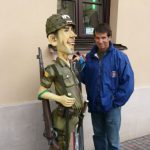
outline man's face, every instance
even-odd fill
[[[58,29],[57,38],[57,44],[56,48],[57,46],[57,51],[58,51],[68,54],[72,54],[74,51],[75,39],[76,35],[73,30],[73,27],[71,26],[65,26],[65,27],[59,30]]]
[[[107,33],[101,33],[95,32],[95,36],[94,39],[96,43],[96,44],[101,52],[105,52],[109,47],[109,43],[111,39],[112,38],[108,37]]]

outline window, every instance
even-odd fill
[[[58,0],[57,13],[62,13],[69,14],[71,18],[72,18],[76,25],[76,30],[75,28],[76,33],[78,36],[76,39],[76,50],[87,50],[91,49],[91,45],[92,47],[94,42],[93,37],[93,30],[96,25],[103,22],[109,23],[110,7],[110,0]]]

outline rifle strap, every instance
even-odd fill
[[[47,89],[38,94],[38,99],[39,99],[42,97],[40,96],[47,92],[49,92]]]
[[[68,150],[69,144],[69,138],[68,140],[69,136],[69,130],[68,132],[69,128],[69,112],[68,108],[65,107],[65,115],[66,121],[65,134],[65,150]],[[57,66],[54,64],[53,63],[52,67],[56,74],[59,74]],[[61,84],[64,86],[62,87],[65,87],[65,84],[62,78],[61,79]],[[67,94],[67,90],[66,92],[65,88],[62,89],[65,91],[63,92]]]
[[[56,67],[56,64],[53,64],[51,65],[54,71],[58,76],[59,74],[59,72],[57,67],[59,66]],[[60,68],[59,69],[60,71]]]

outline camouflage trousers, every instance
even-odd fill
[[[68,139],[67,140],[66,138],[66,118],[59,115],[58,114],[57,110],[58,109],[54,110],[52,114],[53,116],[53,126],[57,132],[58,136],[57,134],[57,139],[56,139],[58,143],[59,147],[60,145],[60,150],[65,150],[69,148],[69,144],[67,147],[66,149],[66,139],[70,144],[70,139],[71,133],[73,130],[74,129],[75,129],[77,124],[79,120],[78,116],[73,116],[69,119],[67,132],[68,134]],[[50,146],[50,149],[48,150],[53,150]]]
[[[60,148],[60,150],[68,150],[69,149],[69,145],[66,145],[66,139],[64,133],[57,131],[58,135],[57,139],[56,140],[56,141]],[[70,144],[70,135],[72,134],[69,134],[68,137],[68,141]],[[51,146],[49,149],[50,150],[54,150]]]

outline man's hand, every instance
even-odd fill
[[[79,56],[75,54],[74,53],[72,60],[73,62],[78,61],[79,61],[80,57],[81,56]]]

